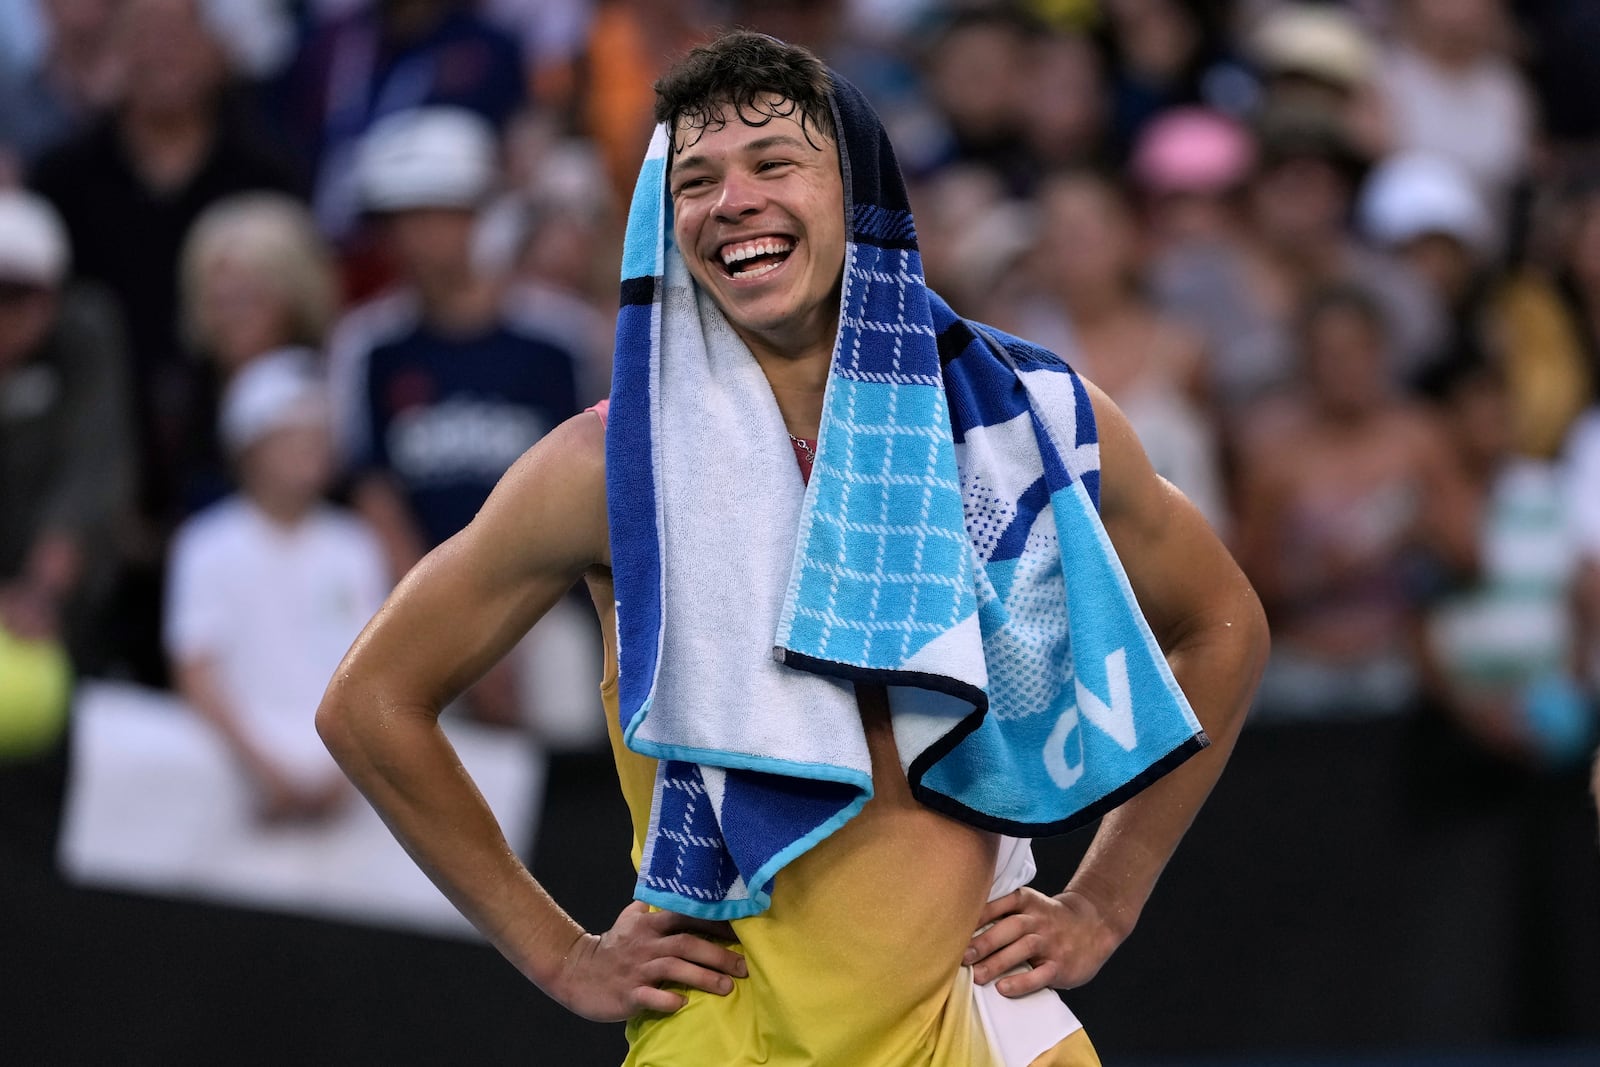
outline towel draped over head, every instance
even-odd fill
[[[883,126],[857,89],[834,74],[833,112],[844,182],[847,231],[839,320],[812,479],[802,483],[779,409],[761,368],[708,296],[696,287],[673,240],[666,180],[671,131],[657,128],[634,194],[627,226],[607,447],[607,486],[618,625],[621,729],[629,748],[660,760],[635,896],[664,908],[710,918],[746,917],[768,907],[777,871],[856,815],[873,793],[871,763],[852,683],[887,685],[895,739],[913,793],[922,803],[978,827],[1022,837],[1068,831],[1116,805],[1208,743],[1140,610],[1098,515],[1099,457],[1093,408],[1083,383],[1057,356],[956,315],[925,284],[906,192]]]

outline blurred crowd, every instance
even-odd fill
[[[671,58],[723,26],[746,25],[810,46],[865,90],[886,118],[911,190],[928,279],[959,311],[1056,349],[1124,407],[1158,470],[1185,491],[1228,541],[1267,603],[1276,641],[1256,720],[1357,720],[1428,712],[1494,759],[1524,768],[1571,768],[1593,750],[1600,674],[1600,65],[1600,8],[1586,0],[1016,0],[13,0],[0,7],[0,649],[63,647],[81,673],[172,687],[220,729],[274,818],[315,814],[340,796],[332,766],[305,742],[320,683],[394,580],[470,520],[501,474],[546,431],[606,395],[622,216],[651,123],[652,83]],[[527,675],[568,670],[590,692],[592,658],[510,658],[468,694],[468,709],[485,721],[582,736],[536,707],[548,692]]]

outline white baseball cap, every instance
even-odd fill
[[[365,135],[357,151],[356,172],[361,205],[368,211],[384,212],[421,208],[474,208],[482,202],[495,183],[497,167],[497,140],[491,125],[474,113],[457,107],[424,107],[391,114],[376,122]]]
[[[230,454],[237,455],[273,431],[296,426],[328,426],[330,413],[328,400],[322,380],[316,370],[311,349],[289,348],[271,352],[248,363],[231,381],[224,393],[219,422],[219,433]]]
[[[1383,160],[1368,178],[1360,196],[1357,214],[1362,228],[1371,239],[1385,246],[1395,247],[1431,233],[1452,237],[1474,252],[1486,252],[1493,241],[1494,225],[1477,187],[1459,166],[1442,157],[1421,153],[1401,153]]]
[[[49,287],[56,287],[65,277],[69,260],[68,239],[59,215],[47,201],[33,193],[16,189],[0,190],[0,280]]]

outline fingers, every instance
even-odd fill
[[[984,960],[998,950],[1013,943],[1031,932],[1033,926],[1026,915],[1011,915],[1002,919],[973,937],[963,957],[963,963],[974,964]]]
[[[1051,962],[1046,962],[1041,965],[1013,975],[1008,975],[997,982],[995,988],[1005,997],[1014,998],[1028,995],[1052,985],[1058,972],[1056,965]]]
[[[973,980],[980,985],[986,984],[1015,967],[1025,964],[1043,955],[1044,947],[1042,940],[1038,935],[1028,934],[1004,945],[973,966]]]
[[[646,977],[653,978],[656,984],[669,983],[722,996],[730,994],[734,987],[733,979],[726,974],[692,963],[679,957],[667,956],[653,961],[643,969]]]
[[[663,951],[677,958],[737,977],[748,977],[747,962],[742,955],[693,934],[675,934],[662,942]]]
[[[647,1011],[668,1014],[674,1013],[687,1004],[687,996],[651,986],[641,986],[632,991],[635,1011]]]

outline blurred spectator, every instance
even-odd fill
[[[518,282],[519,304],[525,317],[579,358],[579,399],[585,406],[607,395],[610,391],[620,239],[603,162],[591,143],[579,138],[552,138],[546,126],[544,136],[528,136],[517,148],[522,160],[512,157],[515,186],[488,210],[477,238],[477,250],[486,268],[512,270]],[[525,133],[535,124],[522,124]]]
[[[358,179],[365,205],[375,216],[404,281],[395,291],[350,313],[337,327],[330,348],[345,443],[352,467],[355,505],[379,533],[393,575],[402,575],[425,553],[466,527],[510,464],[551,429],[577,412],[576,359],[524,312],[521,289],[474,261],[474,239],[481,209],[496,182],[496,149],[491,129],[473,114],[457,109],[429,108],[391,115],[371,130],[359,156]],[[471,698],[480,715],[506,725],[521,719],[518,681],[509,660],[474,689]]]
[[[1036,242],[1037,221],[1034,201],[1006,196],[1000,177],[984,165],[964,164],[947,167],[907,186],[918,227],[918,243],[926,279],[960,314],[999,324],[1016,321],[1019,301],[1026,299],[1035,282],[1027,272],[1026,256]]]
[[[1463,365],[1442,391],[1448,424],[1467,474],[1484,503],[1480,537],[1481,569],[1475,581],[1441,599],[1428,613],[1425,647],[1437,701],[1479,746],[1508,762],[1534,767],[1570,767],[1587,757],[1594,737],[1594,721],[1576,674],[1579,658],[1572,592],[1578,561],[1555,464],[1515,455],[1507,389],[1501,375],[1488,363]]]
[[[1459,165],[1441,157],[1420,153],[1399,153],[1382,161],[1366,179],[1357,211],[1362,228],[1373,243],[1402,259],[1432,290],[1436,298],[1453,316],[1466,312],[1492,250],[1492,220],[1476,188]]]
[[[85,124],[113,101],[120,78],[110,34],[116,5],[110,0],[36,0],[44,39],[38,49],[0,52],[0,154],[10,154],[12,164],[24,171],[48,149]]]
[[[1043,173],[1072,166],[1108,163],[1109,103],[1103,85],[1102,60],[1089,36],[1081,33],[1054,31],[1033,36],[1026,46],[1026,87],[1022,94],[1023,134],[1033,166]]]
[[[102,667],[107,651],[100,618],[115,574],[114,537],[130,503],[134,470],[129,427],[126,371],[117,316],[107,300],[93,290],[66,287],[69,258],[65,230],[55,212],[38,196],[13,190],[0,192],[0,501],[0,627],[19,638],[64,642],[82,667]]]
[[[1258,711],[1267,717],[1316,718],[1396,715],[1411,707],[1420,690],[1414,652],[1423,595],[1435,570],[1470,568],[1475,556],[1476,506],[1443,430],[1433,414],[1399,397],[1386,368],[1386,325],[1380,305],[1365,290],[1347,286],[1314,293],[1299,312],[1300,378],[1287,406],[1264,419],[1243,450],[1239,556],[1274,620],[1274,649],[1258,698]]]
[[[1216,5],[1178,0],[1109,0],[1101,5],[1104,14],[1108,55],[1108,79],[1115,142],[1124,150],[1137,139],[1145,124],[1168,108],[1205,103],[1238,113],[1250,105],[1247,77],[1224,54],[1223,41],[1217,35]]]
[[[178,694],[213,725],[255,788],[258,817],[267,822],[323,819],[353,797],[352,791],[315,733],[314,714],[327,680],[357,634],[380,605],[389,588],[379,542],[360,520],[323,503],[334,472],[328,405],[308,351],[282,351],[255,361],[233,379],[224,397],[219,431],[236,466],[241,492],[187,519],[174,539],[164,637]]]
[[[1363,162],[1339,126],[1325,116],[1293,110],[1264,115],[1259,130],[1259,163],[1246,192],[1245,225],[1237,236],[1174,245],[1152,267],[1152,289],[1160,306],[1202,330],[1211,358],[1211,387],[1223,413],[1230,420],[1296,372],[1290,321],[1309,293],[1329,284],[1350,283],[1364,287],[1380,304],[1386,323],[1388,373],[1395,382],[1411,376],[1436,353],[1442,334],[1441,311],[1424,285],[1398,262],[1355,241],[1347,228],[1352,200]]]
[[[316,26],[285,78],[282,121],[303,157],[312,162],[315,174],[314,205],[323,232],[343,244],[351,237],[362,206],[355,176],[355,159],[362,137],[373,124],[388,115],[426,105],[454,106],[474,112],[500,130],[526,101],[523,59],[518,41],[477,14],[466,0],[374,0]]]
[[[79,273],[106,286],[118,300],[127,325],[141,478],[138,502],[143,525],[124,540],[131,559],[117,603],[125,668],[142,680],[159,683],[165,672],[159,642],[160,569],[166,534],[181,516],[208,501],[190,481],[189,449],[195,420],[200,413],[198,367],[185,355],[178,333],[177,268],[180,246],[192,222],[207,205],[231,193],[258,188],[292,190],[292,175],[276,155],[253,136],[252,127],[230,93],[230,76],[221,45],[201,16],[198,0],[128,0],[116,9],[112,47],[125,79],[113,110],[97,124],[57,147],[41,160],[32,177],[33,185],[56,205],[67,225]]]
[[[1220,532],[1228,531],[1227,506],[1218,465],[1217,439],[1208,415],[1194,402],[1203,371],[1199,338],[1153,309],[1140,288],[1142,240],[1137,217],[1123,190],[1108,177],[1082,170],[1049,179],[1040,193],[1041,216],[1033,259],[1036,295],[1015,330],[1063,354],[1073,366],[1110,395],[1126,414],[1158,473],[1178,486]]]
[[[541,108],[553,107],[566,114],[575,104],[577,63],[593,17],[592,0],[482,0],[479,7],[485,16],[519,39],[531,94]]]
[[[707,20],[702,0],[597,0],[581,60],[579,129],[595,140],[612,181],[618,202],[625,204],[637,177],[639,162],[653,127],[654,81],[665,70],[665,58],[685,51],[704,33]]]
[[[55,203],[67,225],[79,273],[105,284],[121,303],[128,325],[144,475],[140,507],[159,530],[202,501],[186,499],[184,458],[195,413],[197,373],[178,336],[178,262],[181,245],[194,219],[211,203],[229,194],[252,189],[293,190],[291,175],[278,156],[255,140],[229,98],[229,73],[222,48],[200,15],[197,0],[126,0],[115,17],[114,48],[127,78],[112,115],[43,158],[32,178],[37,189]]]
[[[1575,419],[1596,396],[1600,381],[1600,266],[1600,184],[1581,179],[1558,200],[1550,220],[1553,264],[1531,261],[1517,268],[1492,295],[1490,306],[1490,338],[1508,377],[1518,451],[1528,456],[1551,458],[1558,454]]]
[[[1529,167],[1534,129],[1534,117],[1526,84],[1509,57],[1510,29],[1502,0],[1399,0],[1398,39],[1384,61],[1381,81],[1396,148],[1430,152],[1459,163],[1476,184],[1495,221],[1496,241],[1506,234],[1511,192]]]
[[[923,86],[928,108],[921,131],[907,130],[910,139],[896,146],[912,179],[920,180],[945,167],[974,164],[987,168],[999,177],[1007,195],[1022,195],[1031,190],[1035,171],[1025,136],[1028,111],[1024,103],[1032,88],[1027,82],[1029,41],[1034,25],[1009,7],[971,7],[946,15],[922,56]]]
[[[1332,4],[1286,3],[1270,9],[1255,28],[1248,43],[1262,79],[1261,107],[1266,110],[1289,108],[1322,114],[1337,123],[1360,152],[1370,159],[1386,152],[1390,138],[1384,101],[1376,81],[1379,57],[1377,44],[1349,10]]]
[[[1155,252],[1187,245],[1225,244],[1239,239],[1243,223],[1241,193],[1256,163],[1256,145],[1249,132],[1227,116],[1205,108],[1176,108],[1149,123],[1135,145],[1129,164],[1130,176],[1140,190]]]
[[[187,436],[192,495],[215,500],[231,487],[232,477],[216,435],[218,398],[223,387],[250,362],[286,347],[320,350],[336,310],[337,290],[330,254],[304,205],[279,193],[249,192],[224,198],[203,211],[190,230],[179,257],[182,325],[188,352],[201,361],[192,428]]]

